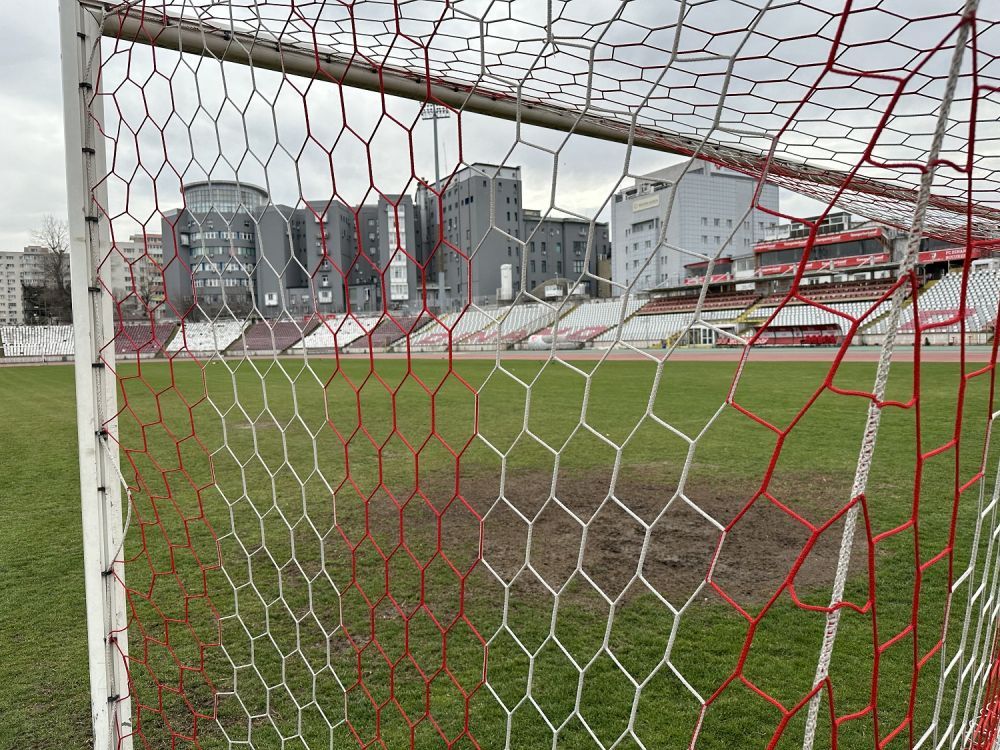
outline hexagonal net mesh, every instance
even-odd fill
[[[128,681],[111,697],[119,747],[382,748],[994,747],[997,709],[997,453],[992,441],[1000,269],[996,269],[997,20],[974,3],[902,2],[416,0],[412,1],[80,0],[104,37],[85,40],[83,97],[93,160],[87,187],[109,241],[100,248],[93,291],[112,303],[113,327],[95,331],[103,363],[115,372],[117,409],[100,415],[129,495],[113,586],[124,593],[124,626],[109,633]]]

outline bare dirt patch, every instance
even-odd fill
[[[545,472],[507,474],[501,498],[499,476],[462,477],[462,497],[483,518],[483,561],[506,582],[529,569],[555,591],[584,574],[611,599],[634,596],[652,588],[679,607],[693,595],[712,570],[712,580],[740,605],[748,606],[768,600],[791,576],[796,592],[813,603],[825,604],[836,566],[844,522],[838,520],[822,533],[815,531],[849,500],[840,478],[798,477],[798,489],[824,487],[826,491],[783,508],[764,495],[755,497],[757,487],[750,481],[716,479],[689,481],[682,497],[673,482],[649,478],[655,473],[631,470],[616,482],[613,494],[604,473],[581,471],[561,474],[552,495],[552,474]],[[859,526],[854,542],[852,571],[859,572],[868,565],[864,530]],[[420,482],[430,495],[440,495],[454,478],[434,477]],[[468,527],[462,535],[470,545],[479,540]],[[709,587],[702,587],[701,598],[717,596]],[[444,525],[442,538],[446,544],[449,529]],[[417,529],[405,530],[415,536]]]

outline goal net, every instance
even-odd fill
[[[76,344],[95,748],[156,748],[995,748],[1000,704],[997,547],[996,330],[1000,292],[996,17],[976,3],[730,1],[334,0],[62,0]]]

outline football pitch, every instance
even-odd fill
[[[683,748],[699,725],[699,747],[801,747],[807,695],[812,684],[876,368],[873,362],[757,362],[637,361],[493,361],[429,359],[415,360],[268,360],[207,364],[151,362],[122,367],[119,425],[125,475],[135,494],[125,547],[135,719],[152,747],[197,747],[180,739],[196,731],[203,747],[286,747]],[[974,535],[981,513],[980,482],[993,372],[978,365],[894,363],[858,529],[816,747],[865,747],[878,737],[918,735],[931,721],[940,673],[940,643],[950,576],[966,567],[975,540],[984,558],[989,534]],[[0,399],[5,417],[0,607],[0,747],[85,748],[90,738],[72,368],[53,366],[0,369]],[[192,716],[212,711],[212,693],[219,693],[219,722]],[[985,460],[989,492],[997,451]]]

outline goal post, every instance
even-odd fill
[[[95,750],[129,749],[133,746],[131,733],[132,711],[125,663],[129,651],[125,596],[122,586],[123,566],[117,558],[123,539],[123,511],[117,445],[110,437],[116,433],[117,400],[114,351],[103,346],[114,327],[112,299],[99,287],[97,270],[110,245],[108,226],[99,220],[98,206],[107,204],[107,193],[94,183],[95,176],[106,167],[105,141],[94,134],[101,121],[102,104],[94,98],[94,52],[98,49],[101,30],[97,17],[73,0],[65,0],[59,5],[63,86],[71,282],[74,317],[75,382],[82,518],[92,732]]]
[[[998,495],[995,385],[1000,309],[1000,205],[996,200],[992,22],[973,0],[950,12],[769,3],[536,3],[531,0],[326,3],[60,0],[90,690],[95,748],[383,748],[946,747],[974,750],[997,746]]]

